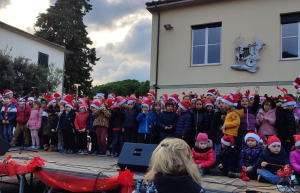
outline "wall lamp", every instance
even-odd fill
[[[172,24],[167,24],[165,25],[164,26],[165,30],[172,30],[174,28],[170,25]]]

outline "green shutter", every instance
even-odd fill
[[[47,68],[48,68],[49,55],[45,54],[46,53],[39,52],[38,55],[38,64],[39,64],[44,67]]]
[[[292,13],[288,13],[279,15],[281,16],[281,24],[285,24],[292,23],[300,22],[300,12],[296,12]]]

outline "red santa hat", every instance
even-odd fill
[[[50,95],[46,94],[44,94],[44,97],[47,101],[47,106],[49,106],[53,104],[53,103],[57,101]]]
[[[67,94],[65,98],[60,102],[65,103],[66,103],[66,104],[73,101],[74,100],[74,96],[70,94]]]
[[[148,111],[150,109],[151,105],[151,101],[149,100],[144,100],[142,103],[142,108],[144,106],[148,108]]]
[[[100,107],[100,102],[98,101],[94,101],[91,105],[91,107],[93,107],[97,109],[97,111]]]
[[[249,137],[254,138],[259,144],[261,142],[261,138],[258,133],[254,131],[251,131],[247,133],[244,138],[244,141],[247,142],[247,140]]]
[[[213,103],[209,100],[208,99],[205,103],[205,107],[209,106],[214,107]]]
[[[61,95],[59,93],[55,93],[54,96],[54,97],[56,100],[61,99]]]
[[[265,101],[266,99],[266,97],[264,96],[260,96],[260,100],[261,100]]]
[[[273,136],[271,136],[268,138],[267,145],[268,143],[268,148],[272,147],[274,145],[280,145],[281,147],[281,142],[279,138],[278,139],[276,135]]]
[[[83,103],[88,104],[88,99],[86,98],[78,98],[78,102],[79,100],[83,105]]]
[[[145,96],[141,99],[144,100],[150,100],[150,97]]]
[[[167,97],[166,99],[165,99],[162,101],[161,102],[162,105],[166,106],[166,104],[168,101]]]
[[[29,101],[34,101],[34,98],[33,97],[29,97],[28,100]]]
[[[227,104],[231,106],[236,106],[238,105],[238,101],[240,97],[241,96],[231,93],[230,94],[222,99],[221,99],[223,103]]]
[[[257,94],[250,94],[249,97],[250,98],[248,99],[255,98],[255,95]]]
[[[208,92],[206,94],[206,96],[209,95],[215,96],[217,89],[212,89],[208,90]]]
[[[22,99],[18,100],[18,104],[25,104],[27,102],[24,98],[20,98]]]
[[[79,107],[79,111],[81,108],[85,108],[86,112],[88,108],[88,107],[86,103],[81,104]]]
[[[111,98],[107,100],[108,107],[110,108],[114,106],[115,104],[116,106],[116,103],[114,99]]]
[[[131,98],[135,98],[136,99],[137,98],[135,94],[131,94],[130,96]]]
[[[125,103],[126,101],[127,100],[123,97],[119,96],[116,98],[117,105],[119,106]]]
[[[185,100],[181,101],[178,105],[179,107],[185,111],[187,111],[188,110],[190,106],[190,102],[188,100]]]
[[[295,145],[296,147],[300,146],[300,135],[293,135],[295,141]]]
[[[115,94],[111,93],[107,96],[115,100],[116,97]]]
[[[97,97],[105,98],[105,94],[101,93],[97,93],[96,96]]]
[[[260,137],[262,141],[267,143],[268,138],[264,135],[260,134]]]
[[[71,100],[71,102],[69,102],[64,106],[69,107],[72,109],[74,108],[74,104]]]
[[[291,105],[295,106],[296,104],[296,103],[293,97],[292,97],[288,95],[284,96],[282,100],[283,100],[282,103],[282,107],[285,107]]]
[[[166,100],[164,99],[168,99],[168,95],[166,94],[162,94],[160,97],[161,101]]]
[[[136,98],[132,97],[129,97],[127,100],[127,104],[130,104],[136,101]]]
[[[173,100],[177,105],[180,101],[180,99],[178,94],[173,94],[171,95],[170,95],[168,99],[171,100]]]
[[[7,89],[5,89],[3,93],[4,95],[8,95],[13,93],[11,90]]]
[[[147,94],[148,95],[152,95],[150,96],[155,97],[155,93],[153,91],[149,91]]]
[[[299,94],[300,92],[300,74],[295,80],[293,83],[294,86],[297,90]]]
[[[223,136],[221,140],[222,143],[226,146],[232,146],[230,147],[234,148],[234,137],[229,135],[225,136]]]

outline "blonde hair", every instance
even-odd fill
[[[155,150],[152,155],[151,161],[150,162],[150,166],[144,180],[147,184],[150,181],[154,181],[156,173],[160,173],[169,176],[177,176],[187,174],[192,177],[192,178],[197,184],[201,185],[201,175],[197,167],[193,161],[190,147],[188,146],[186,142],[180,139],[173,138],[169,138],[162,141]]]

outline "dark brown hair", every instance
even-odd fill
[[[273,100],[267,100],[262,103],[262,107],[263,111],[265,111],[264,106],[267,102],[270,103],[271,107],[271,109],[273,109],[277,106],[276,105]]]

